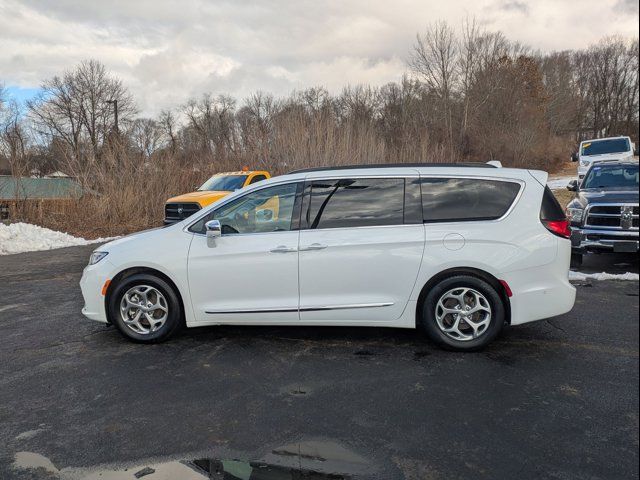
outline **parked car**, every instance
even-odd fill
[[[164,224],[170,224],[175,223],[189,217],[203,208],[235,191],[263,180],[271,178],[270,172],[264,171],[252,171],[245,169],[241,171],[219,173],[214,175],[195,191],[168,199],[165,205],[165,213]]]
[[[635,149],[635,145],[628,136],[620,136],[618,137],[612,137],[586,140],[581,142],[578,151],[571,155],[571,160],[578,163],[578,179],[582,180],[591,166],[597,162],[615,161],[627,159],[632,159],[638,153]]]
[[[637,161],[628,160],[593,164],[581,184],[575,180],[566,187],[571,191],[576,192],[576,197],[567,205],[567,214],[572,226],[573,265],[578,266],[582,263],[584,252],[620,252],[637,253],[639,244],[639,170]]]
[[[566,313],[574,306],[575,290],[568,279],[571,248],[569,226],[563,210],[546,185],[546,172],[478,166],[418,164],[313,169],[286,174],[239,190],[169,227],[143,232],[107,243],[93,253],[81,279],[85,317],[115,325],[124,336],[134,341],[149,343],[167,339],[184,324],[189,327],[226,324],[245,325],[315,325],[419,328],[440,345],[456,350],[475,350],[489,344],[506,324],[517,325]]]

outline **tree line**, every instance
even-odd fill
[[[127,168],[147,168],[155,163],[170,161],[174,169],[219,169],[245,165],[270,169],[277,173],[298,167],[332,164],[425,161],[486,161],[495,158],[510,166],[548,168],[567,158],[575,143],[582,138],[615,135],[638,136],[638,41],[609,36],[583,50],[542,53],[506,38],[502,33],[485,31],[472,19],[457,29],[444,22],[437,22],[416,36],[402,80],[379,87],[349,85],[335,95],[320,87],[312,87],[281,98],[259,91],[241,101],[221,93],[207,93],[152,118],[140,117],[134,99],[122,81],[97,60],[86,60],[68,71],[43,81],[39,95],[22,107],[8,100],[0,88],[0,154],[14,175],[60,170],[99,190],[99,179]],[[114,116],[117,103],[118,125]]]

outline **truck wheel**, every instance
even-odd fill
[[[456,275],[443,280],[431,289],[424,300],[419,326],[434,342],[447,349],[461,351],[477,351],[489,344],[500,332],[505,322],[505,309],[503,301],[495,288],[485,281],[471,275]]]

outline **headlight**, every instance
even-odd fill
[[[108,252],[106,252],[94,251],[91,255],[89,261],[89,265],[93,265],[98,263],[99,262],[108,255]]]
[[[586,167],[590,166],[590,162],[587,160],[581,160],[580,163],[581,166]]]
[[[584,210],[581,208],[567,208],[566,213],[569,220],[573,223],[579,223],[582,221]]]

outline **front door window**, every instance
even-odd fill
[[[288,231],[293,230],[294,208],[298,184],[285,184],[266,188],[246,194],[216,209],[194,224],[189,230],[195,233],[204,233],[204,225],[207,221],[215,219],[220,221],[223,235],[262,233]]]

